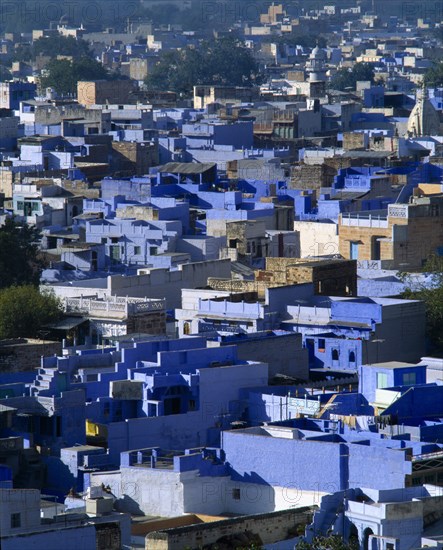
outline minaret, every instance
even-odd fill
[[[310,55],[309,60],[307,64],[307,70],[309,74],[309,82],[317,82],[326,81],[326,52],[318,46],[318,40],[317,45],[312,51]]]

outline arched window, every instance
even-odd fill
[[[184,335],[188,335],[191,334],[191,326],[189,322],[185,322],[183,327],[183,331]]]
[[[332,360],[339,360],[339,353],[337,349],[333,349],[332,352]]]
[[[354,351],[350,351],[349,356],[349,362],[351,363],[355,363],[356,360],[355,353]]]

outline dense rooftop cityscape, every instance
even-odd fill
[[[11,0],[0,5],[0,550],[231,550],[416,550],[443,547],[443,3],[434,1],[316,0],[269,2],[234,0],[95,0],[91,2]]]

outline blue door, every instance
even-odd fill
[[[359,259],[358,258],[358,251],[359,243],[357,242],[350,242],[350,259],[355,260]]]

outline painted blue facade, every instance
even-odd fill
[[[2,95],[7,98],[7,104],[4,98],[2,98],[2,107],[7,109],[18,110],[20,106],[20,102],[32,99],[37,95],[37,88],[36,84],[27,82],[17,81],[13,81],[1,83],[0,89],[2,90]]]
[[[439,447],[416,443],[370,438],[363,434],[350,439],[343,435],[312,432],[292,427],[287,423],[280,424],[272,424],[266,427],[224,432],[222,445],[232,478],[240,482],[266,484],[310,491],[333,492],[350,488],[357,488],[365,486],[376,489],[406,487],[407,477],[412,471],[412,465],[408,458],[407,447],[413,447],[413,453],[417,455]],[[390,476],[379,476],[381,465],[390,472]],[[248,448],[253,448],[254,452],[250,454],[243,451]]]
[[[216,145],[229,145],[238,149],[245,148],[250,149],[253,145],[253,122],[240,122],[232,124],[226,124],[218,122],[204,121],[199,121],[198,123],[192,124],[183,124],[182,130],[182,134],[186,141],[187,147],[191,149],[199,149],[210,148]]]
[[[422,365],[405,365],[393,363],[388,363],[385,365],[381,364],[371,365],[360,365],[358,370],[359,372],[359,392],[363,394],[370,401],[374,401],[376,389],[391,388],[397,386],[413,386],[426,384],[426,366]]]

